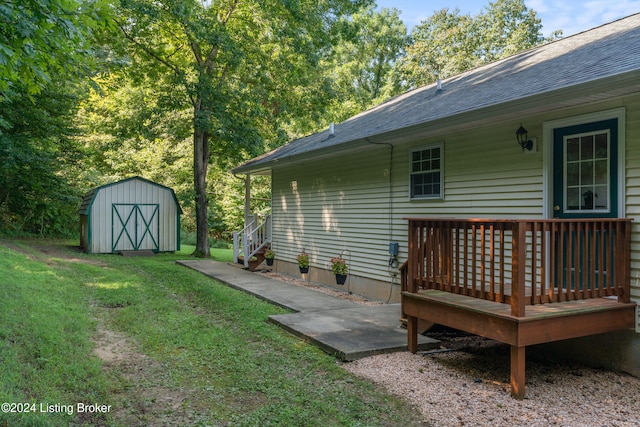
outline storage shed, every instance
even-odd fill
[[[180,216],[182,212],[175,194],[172,189],[140,177],[134,177],[97,187],[85,195],[79,210],[81,230],[80,240],[83,251],[90,253],[120,253],[124,251],[135,251],[172,252],[180,249]]]

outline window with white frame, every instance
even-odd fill
[[[410,197],[413,199],[434,199],[443,197],[443,149],[442,144],[412,150],[411,154]]]

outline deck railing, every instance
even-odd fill
[[[615,296],[622,302],[630,302],[630,249],[631,219],[625,219],[516,220],[456,219],[419,219],[409,218],[409,256],[402,275],[404,291],[416,292],[420,289],[436,289],[511,305],[511,315],[524,316],[526,305],[540,304],[582,299]]]

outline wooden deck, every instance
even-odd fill
[[[525,346],[609,332],[633,327],[636,319],[635,304],[630,302],[630,220],[498,220],[453,220],[409,219],[409,258],[402,269],[402,311],[407,320],[409,351],[417,351],[418,319],[441,324],[502,342],[511,345],[511,393],[517,399],[525,396]]]

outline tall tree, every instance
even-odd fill
[[[479,42],[475,56],[481,59],[482,63],[491,62],[514,54],[542,43],[560,38],[563,33],[559,30],[554,31],[547,39],[542,34],[542,24],[535,11],[526,7],[523,0],[497,0],[488,5],[483,12],[476,17],[475,22]]]
[[[561,31],[554,31],[546,40],[541,33],[542,25],[535,11],[527,8],[523,0],[497,0],[492,2],[479,15],[460,14],[459,9],[450,10],[446,8],[438,11],[415,27],[411,34],[411,41],[404,59],[399,63],[398,70],[404,84],[409,88],[413,88],[432,83],[439,78],[446,78],[477,66],[485,64],[560,37]]]
[[[473,19],[469,14],[461,15],[458,8],[451,11],[447,8],[438,11],[415,27],[411,34],[411,42],[406,49],[406,55],[398,64],[402,80],[408,89],[423,86],[436,81],[438,77],[442,78],[457,74],[473,67],[481,61],[475,56],[477,36]]]
[[[54,79],[55,85],[46,85],[35,94],[28,94],[28,89],[21,90],[20,84],[14,85],[14,92],[10,99],[5,99],[0,116],[9,126],[0,133],[0,229],[9,234],[32,233],[50,236],[68,236],[77,222],[76,208],[80,195],[73,185],[71,170],[78,170],[81,158],[80,151],[73,141],[73,112],[77,102],[76,87],[62,79]]]
[[[189,231],[195,230],[193,204],[192,141],[193,129],[191,121],[192,113],[188,105],[173,101],[170,87],[163,81],[145,79],[140,76],[132,76],[117,67],[108,74],[96,79],[100,89],[92,91],[89,97],[81,103],[76,119],[79,132],[76,138],[84,148],[86,167],[79,171],[78,178],[88,188],[137,175],[173,188],[185,214],[180,224]]]
[[[73,120],[77,104],[84,93],[84,84],[94,64],[92,48],[92,33],[105,24],[108,13],[107,2],[102,0],[0,0],[0,229],[12,233],[36,233],[50,235],[68,235],[77,223],[76,208],[80,194],[75,185],[74,171],[79,169],[80,151],[73,138],[75,131]]]
[[[152,61],[144,64],[143,72],[173,79],[174,86],[188,97],[193,113],[194,180],[196,206],[197,241],[194,256],[209,257],[208,208],[206,177],[211,157],[219,163],[247,152],[257,152],[262,143],[260,130],[265,118],[286,107],[287,93],[269,89],[282,87],[275,81],[299,80],[317,65],[321,51],[331,42],[333,24],[342,16],[351,13],[368,1],[328,0],[320,2],[313,0],[288,1],[274,0],[259,1],[221,0],[122,0],[119,11],[118,26],[134,48],[143,55],[138,58]],[[281,104],[279,94],[285,101]]]
[[[400,10],[383,8],[378,11],[372,6],[358,12],[348,19],[344,19],[344,26],[340,40],[336,46],[327,65],[327,73],[332,78],[334,95],[332,100],[331,115],[334,121],[341,121],[368,108],[385,99],[398,93],[401,88],[391,76],[396,61],[402,56],[408,40],[406,27],[399,17]]]

